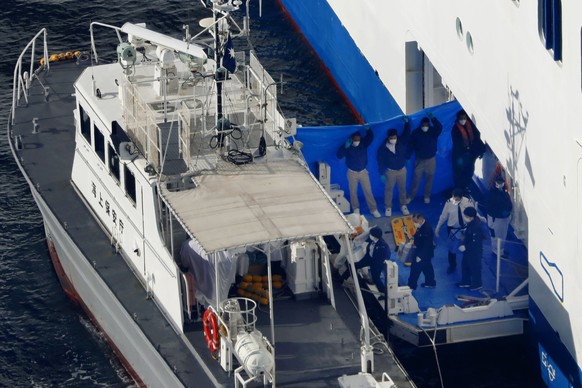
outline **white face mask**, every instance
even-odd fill
[[[429,128],[428,126],[422,126],[421,129],[423,132],[427,132]]]
[[[396,138],[394,139],[389,139],[389,143],[393,145],[397,143],[397,139]]]
[[[451,201],[453,205],[458,205],[460,202],[461,201],[454,198],[453,197]]]
[[[502,189],[504,187],[504,183],[500,183],[496,184],[497,189]]]
[[[467,120],[465,119],[461,119],[460,121],[459,119],[459,124],[464,125],[465,125]]]
[[[355,141],[351,144],[355,147],[359,146],[360,142],[361,141]]]
[[[378,238],[374,237],[375,236],[370,236],[371,241],[375,243],[378,241]]]
[[[420,223],[416,222],[414,222],[415,229],[416,227],[417,229],[422,225]]]
[[[473,219],[472,217],[464,216],[463,217],[465,221],[465,223],[470,223]]]

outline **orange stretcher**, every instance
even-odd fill
[[[391,222],[395,243],[397,247],[402,245],[408,242],[413,240],[413,236],[416,231],[416,229],[412,220],[412,215],[407,215],[409,216],[397,217],[392,218]]]

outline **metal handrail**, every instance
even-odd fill
[[[189,283],[188,285],[188,281],[184,272],[181,272],[181,276],[183,281],[186,288],[186,293],[185,291],[186,297],[186,301],[187,307],[188,317],[191,317],[191,304],[190,297],[188,289]]]
[[[93,32],[93,26],[100,26],[108,28],[115,30],[120,44],[123,40],[120,33],[121,29],[121,28],[111,25],[103,23],[97,22],[92,22],[90,25],[90,32],[91,48],[94,56],[95,62],[95,63],[99,63]]]
[[[28,104],[28,91],[30,88],[32,79],[35,75],[35,71],[34,67],[35,59],[36,41],[42,33],[43,37],[43,52],[44,64],[40,66],[50,70],[50,65],[48,53],[47,34],[46,28],[42,28],[29,42],[22,51],[15,66],[13,82],[13,95],[11,113],[11,124],[13,125],[15,121],[15,113],[17,104],[21,96],[22,91]],[[31,47],[30,70],[21,74],[22,68],[22,62],[25,55]]]

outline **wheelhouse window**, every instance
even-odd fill
[[[80,127],[81,133],[89,143],[90,145],[91,143],[91,126],[90,117],[80,104],[79,106],[80,120]]]
[[[95,125],[94,128],[94,149],[97,154],[104,163],[105,163],[105,140],[103,135],[99,129]]]
[[[134,175],[129,169],[126,164],[125,166],[124,164],[124,182],[126,195],[131,199],[134,205],[135,205],[136,201],[136,180]]]
[[[111,144],[108,144],[108,152],[109,170],[110,172],[115,178],[119,183],[120,180],[120,170],[119,157],[115,151],[115,150]]]
[[[539,16],[539,22],[540,32],[545,44],[546,49],[551,52],[555,61],[562,61],[562,13],[561,0],[538,0]]]

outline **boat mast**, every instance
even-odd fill
[[[214,41],[215,48],[214,53],[216,66],[215,79],[217,93],[216,102],[217,119],[217,123],[220,123],[223,116],[222,109],[222,81],[220,78],[220,65],[222,56],[221,51],[220,33],[217,21],[218,19],[218,13],[215,7],[213,7],[214,29]]]

